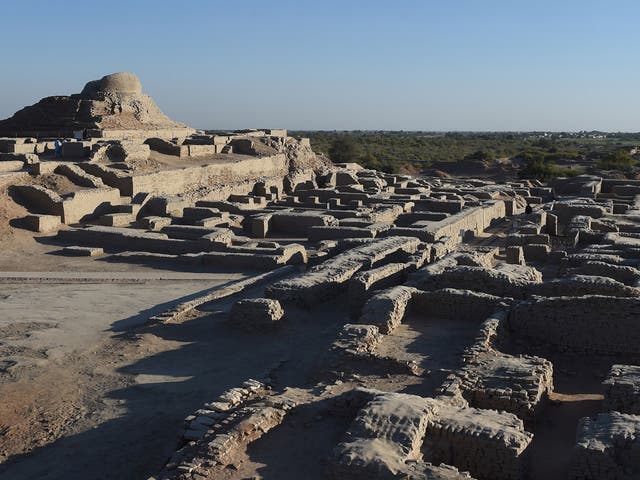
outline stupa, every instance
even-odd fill
[[[21,109],[8,119],[0,121],[0,136],[21,137],[70,137],[82,132],[83,137],[104,138],[143,138],[158,137],[165,138],[184,137],[194,133],[195,129],[181,123],[173,121],[162,112],[150,96],[142,92],[141,82],[135,74],[123,72],[105,76],[98,80],[88,82],[79,94],[46,97],[35,104]]]

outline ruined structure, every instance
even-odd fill
[[[138,466],[156,480],[210,478],[255,478],[265,468],[272,478],[389,479],[512,479],[547,478],[542,468],[549,461],[564,479],[638,479],[640,380],[640,183],[587,176],[555,180],[548,185],[526,180],[505,182],[388,174],[351,164],[333,165],[313,152],[307,140],[290,137],[284,129],[194,133],[161,115],[132,75],[116,74],[88,84],[79,95],[44,100],[0,125],[42,132],[52,125],[71,130],[86,128],[91,138],[66,142],[68,154],[53,158],[48,141],[37,138],[3,139],[2,179],[12,198],[29,212],[14,225],[35,231],[57,255],[75,256],[73,260],[173,272],[243,274],[243,278],[166,301],[168,305],[142,312],[147,335],[165,335],[177,343],[194,345],[197,353],[177,372],[186,379],[197,362],[206,362],[206,381],[195,388],[209,399],[195,410],[169,402],[185,421],[162,426],[180,434],[168,459]],[[215,345],[196,346],[203,337],[223,340]],[[171,357],[171,373],[181,354]],[[60,124],[60,111],[71,111]]]
[[[47,97],[17,112],[10,118],[0,122],[0,136],[27,137],[73,137],[75,132],[82,132],[83,137],[119,139],[130,137],[144,138],[155,137],[185,137],[196,132],[192,128],[168,118],[148,95],[143,93],[141,83],[137,76],[131,73],[122,72],[104,76],[98,80],[88,82],[79,94]]]

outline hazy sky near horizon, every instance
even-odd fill
[[[86,82],[117,71],[132,71],[140,77],[143,87],[169,116],[198,128],[380,129],[399,130],[576,130],[640,131],[640,3],[636,0],[587,1],[453,0],[449,1],[307,0],[274,2],[112,0],[105,2],[28,0],[3,3],[0,19],[0,53],[4,67],[0,79],[0,119],[48,95],[78,93]]]

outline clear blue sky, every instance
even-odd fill
[[[378,0],[220,1],[189,0],[69,1],[24,0],[3,2],[0,18],[0,118],[47,95],[79,93],[85,82],[119,70],[138,73],[144,88],[169,116],[199,128],[373,129],[436,130],[602,130],[640,131],[640,3],[636,0],[586,1]]]

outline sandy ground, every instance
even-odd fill
[[[0,396],[16,400],[4,405],[12,411],[0,413],[0,418],[7,419],[0,447],[7,461],[0,468],[0,477],[16,479],[57,479],[61,478],[124,479],[146,478],[158,470],[175,449],[184,417],[225,390],[269,370],[279,385],[304,386],[312,383],[339,325],[347,320],[335,306],[320,312],[321,316],[295,310],[287,312],[286,327],[270,334],[244,332],[228,324],[226,313],[234,300],[226,300],[212,306],[213,311],[178,325],[156,325],[140,329],[134,334],[125,332],[102,341],[78,354],[71,355],[19,381],[0,386]],[[260,289],[247,295],[260,295]]]
[[[159,468],[175,445],[175,436],[182,418],[217,390],[217,384],[190,380],[203,369],[211,368],[206,361],[200,370],[194,366],[201,363],[192,356],[177,357],[190,365],[180,369],[181,362],[168,353],[199,342],[201,334],[196,327],[174,336],[160,326],[144,326],[148,318],[216,286],[252,275],[232,272],[178,271],[177,266],[139,265],[109,262],[109,256],[97,259],[59,255],[60,246],[21,230],[9,228],[4,223],[0,256],[0,426],[0,478],[14,479],[105,478],[141,478]],[[21,207],[14,204],[6,214],[15,217]],[[147,454],[147,444],[154,445]]]

